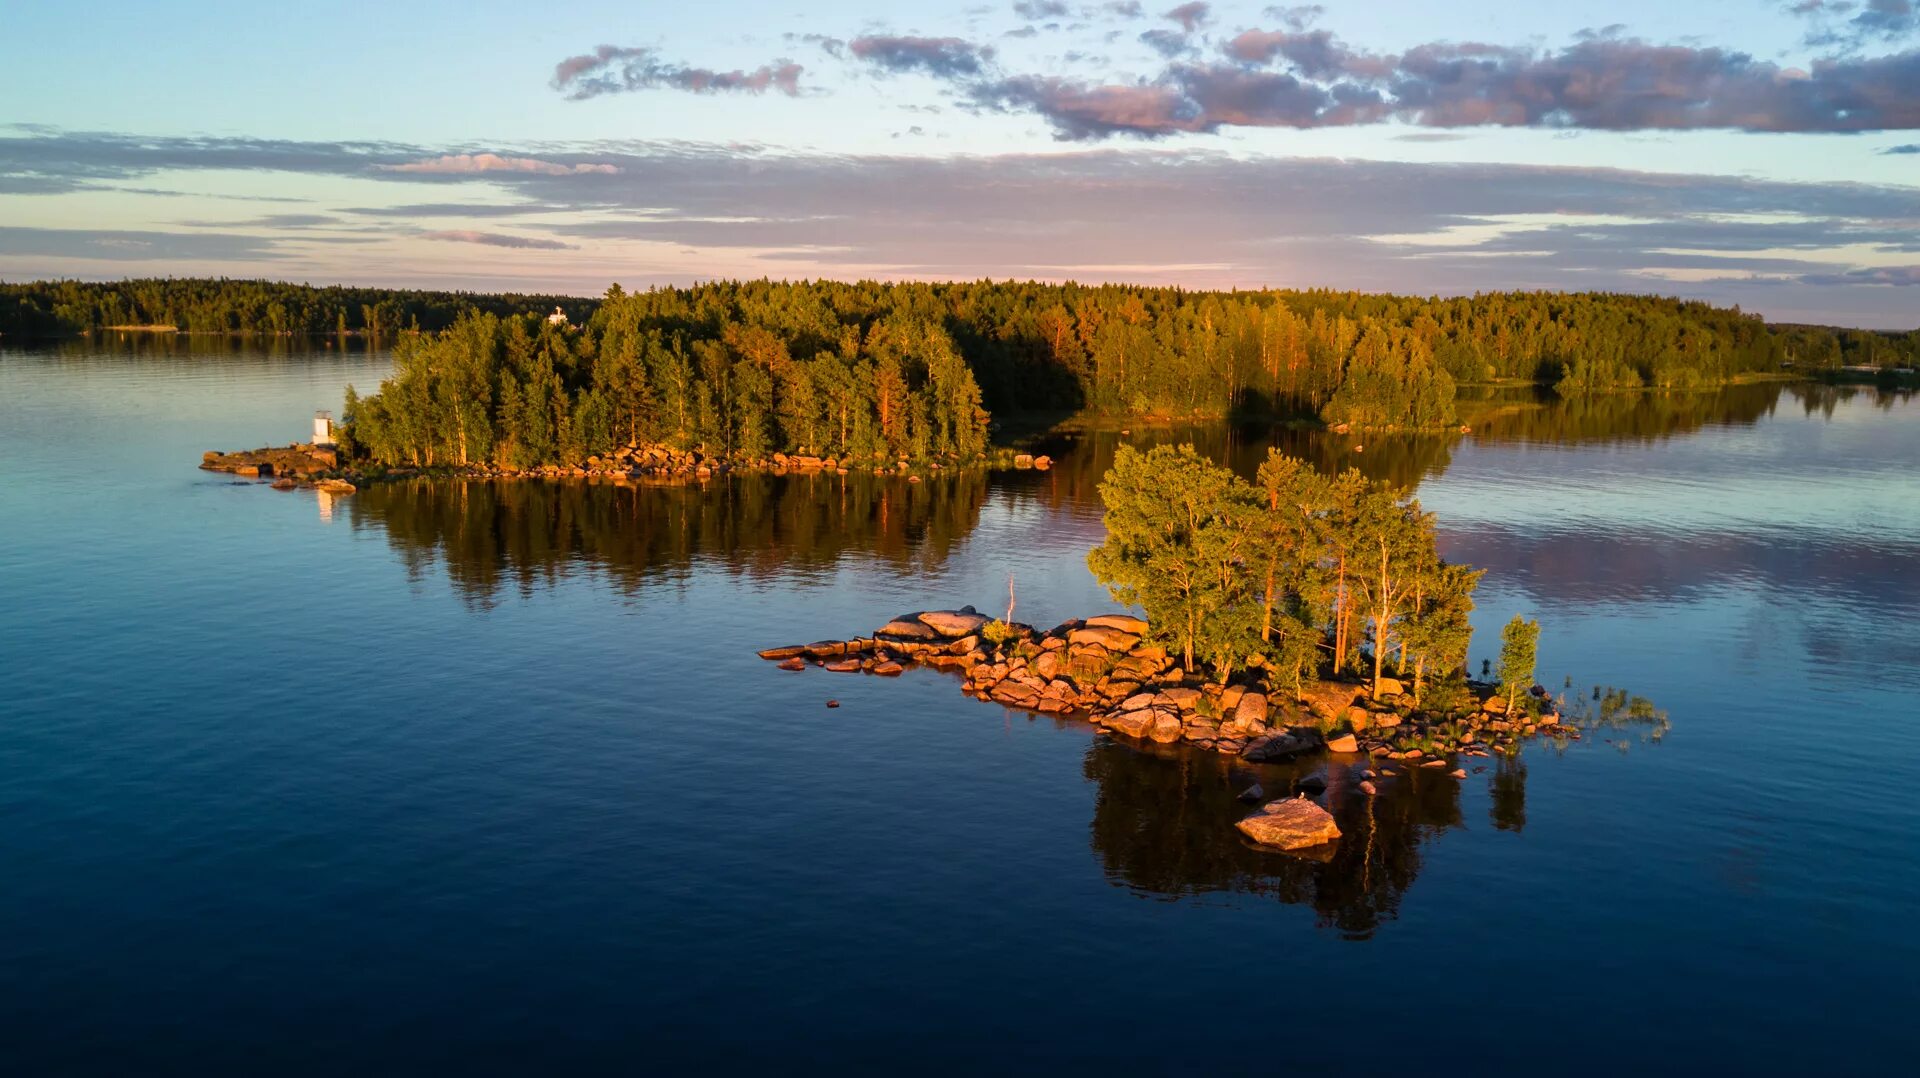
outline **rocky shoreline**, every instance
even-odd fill
[[[307,444],[232,452],[209,451],[203,455],[200,468],[251,477],[282,477],[298,482],[324,479],[357,484],[430,475],[458,478],[510,479],[533,478],[598,478],[668,484],[704,481],[725,474],[847,474],[868,471],[877,476],[900,476],[917,483],[926,475],[982,468],[1048,471],[1052,464],[1050,457],[1003,449],[973,462],[914,462],[904,459],[869,464],[846,459],[777,453],[763,460],[734,462],[701,453],[662,446],[623,447],[607,457],[592,456],[578,466],[542,466],[519,469],[489,465],[426,468],[373,466],[342,468],[337,449]]]
[[[866,636],[771,648],[758,653],[788,669],[896,676],[915,665],[957,672],[968,695],[1025,711],[1081,718],[1116,735],[1166,745],[1181,743],[1263,764],[1321,753],[1353,772],[1352,790],[1373,797],[1381,784],[1415,767],[1465,779],[1460,760],[1516,753],[1525,739],[1580,740],[1580,731],[1549,708],[1533,714],[1546,695],[1536,685],[1532,701],[1512,713],[1490,686],[1469,681],[1469,701],[1448,711],[1422,710],[1395,680],[1384,680],[1377,699],[1367,684],[1337,681],[1309,681],[1300,694],[1270,694],[1250,685],[1198,682],[1147,637],[1147,622],[1127,614],[1109,614],[1069,621],[1049,630],[996,621],[970,607],[903,614]],[[1323,806],[1303,797],[1269,802],[1235,825],[1262,846],[1294,850],[1323,845],[1340,834]],[[1265,802],[1265,794],[1255,785],[1242,800]]]

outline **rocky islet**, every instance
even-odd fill
[[[1398,772],[1365,767],[1376,759],[1436,771],[1459,759],[1515,753],[1523,739],[1541,736],[1577,741],[1581,732],[1551,711],[1511,713],[1490,685],[1468,681],[1469,700],[1444,712],[1422,709],[1397,680],[1384,678],[1377,694],[1366,683],[1339,681],[1308,681],[1298,694],[1272,692],[1254,684],[1198,682],[1149,636],[1147,621],[1129,614],[1105,614],[1069,621],[1049,629],[998,621],[969,607],[922,611],[894,617],[867,636],[769,648],[758,653],[789,671],[820,670],[895,676],[916,665],[957,672],[969,696],[1038,714],[1078,717],[1119,736],[1166,745],[1181,743],[1259,763],[1278,762],[1321,752],[1362,779],[1347,787],[1369,797]],[[1288,798],[1267,803],[1235,826],[1261,846],[1292,850],[1324,844],[1339,837],[1331,815],[1312,799]],[[1464,779],[1466,771],[1455,766],[1447,774]]]

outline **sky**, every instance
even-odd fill
[[[260,3],[6,0],[0,47],[0,279],[215,275],[329,283],[585,293],[728,277],[1130,281],[1201,288],[1326,287],[1434,295],[1517,288],[1657,292],[1737,305],[1778,320],[1908,329],[1920,327],[1920,0],[1558,0],[1554,3],[1327,0],[1315,5],[1048,0],[897,4],[707,0],[697,3]]]

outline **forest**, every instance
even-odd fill
[[[1569,397],[1609,390],[1711,388],[1754,375],[1818,372],[1846,365],[1911,366],[1920,355],[1920,335],[1768,324],[1755,315],[1692,301],[1626,294],[1521,292],[1426,298],[1325,290],[1207,292],[1158,287],[984,281],[944,283],[722,281],[628,293],[615,284],[601,299],[320,288],[255,281],[155,281],[0,285],[0,333],[164,323],[197,332],[354,333],[394,342],[398,392],[362,402],[363,446],[391,461],[572,463],[608,444],[651,439],[743,460],[775,452],[933,457],[970,453],[985,414],[1080,412],[1170,418],[1307,418],[1365,429],[1434,430],[1457,426],[1459,387],[1517,380],[1546,385]],[[560,306],[567,327],[546,329],[538,317]]]
[[[405,333],[438,331],[451,325],[462,314],[479,311],[495,313],[548,312],[558,306],[571,317],[585,319],[596,303],[576,297],[298,285],[262,280],[155,278],[104,282],[62,280],[15,284],[0,282],[0,336],[62,336],[116,327],[172,327],[182,332],[320,336],[351,334],[390,339]]]

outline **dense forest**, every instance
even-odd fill
[[[1920,358],[1920,335],[1767,324],[1757,316],[1693,301],[1620,294],[1499,293],[1441,299],[1330,291],[1193,292],[1173,288],[1009,282],[914,283],[729,281],[628,293],[615,286],[601,299],[317,288],[252,281],[155,281],[0,285],[0,332],[21,333],[155,323],[199,331],[352,332],[395,340],[399,394],[369,400],[358,411],[367,448],[392,461],[569,463],[616,442],[655,440],[735,458],[785,452],[935,456],[972,452],[984,409],[992,413],[1092,411],[1112,415],[1311,417],[1361,428],[1438,429],[1458,424],[1457,387],[1514,380],[1552,385],[1563,397],[1623,388],[1683,389],[1719,385],[1753,374],[1912,365]],[[534,318],[560,305],[570,326],[549,329]]]
[[[59,336],[116,327],[171,327],[186,333],[247,333],[289,335],[363,334],[374,337],[396,337],[402,333],[441,330],[453,324],[461,314],[477,311],[496,313],[547,312],[559,305],[570,317],[586,318],[596,302],[575,297],[298,285],[259,280],[163,278],[111,282],[51,281],[0,285],[0,336]]]
[[[470,314],[441,334],[407,337],[395,349],[395,373],[368,399],[348,398],[345,420],[347,450],[390,465],[532,467],[583,462],[625,446],[664,445],[733,461],[758,462],[782,452],[867,461],[969,461],[986,451],[988,418],[975,377],[940,321],[899,307],[863,321],[835,322],[829,335],[810,336],[813,328],[661,303],[670,293],[627,294],[614,288],[584,329],[535,318]]]

